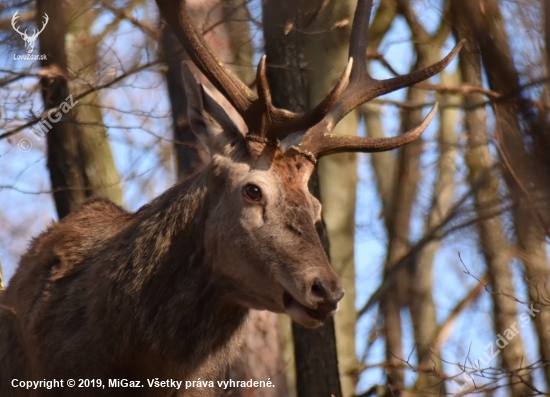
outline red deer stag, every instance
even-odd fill
[[[440,62],[421,71],[381,81],[369,77],[366,66],[367,29],[373,0],[360,0],[354,18],[348,66],[333,91],[315,109],[299,115],[272,106],[263,57],[257,73],[257,96],[224,68],[195,30],[185,7],[185,1],[156,0],[162,14],[198,68],[228,100],[245,121],[248,131],[242,134],[224,111],[195,79],[188,68],[184,67],[191,128],[210,147],[211,163],[198,174],[178,184],[133,214],[104,199],[93,199],[33,240],[0,302],[0,396],[214,396],[219,391],[214,388],[185,388],[185,381],[218,379],[234,355],[249,308],[288,314],[295,321],[311,328],[319,325],[336,310],[343,293],[339,279],[330,266],[314,227],[320,216],[320,203],[308,191],[307,183],[319,157],[340,152],[374,152],[394,149],[418,138],[435,114],[435,106],[419,127],[398,137],[381,140],[330,134],[336,123],[358,105],[388,92],[423,81],[444,69],[459,51],[460,45]],[[23,381],[56,380],[98,379],[104,387],[84,387],[47,389],[44,382],[31,390],[21,387]],[[148,387],[154,379],[184,381],[179,390],[173,382],[164,387]],[[117,379],[140,382],[140,388],[125,388]]]

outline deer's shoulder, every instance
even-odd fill
[[[85,202],[75,211],[58,222],[52,222],[47,229],[32,241],[26,253],[21,259],[19,273],[30,273],[36,276],[40,273],[47,272],[51,280],[63,278],[73,273],[81,263],[100,249],[103,243],[118,234],[130,221],[133,215],[109,200],[104,198],[93,198]]]

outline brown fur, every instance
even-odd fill
[[[151,203],[132,214],[104,199],[93,199],[33,240],[0,302],[0,396],[163,396],[212,396],[218,394],[215,388],[185,389],[185,380],[219,380],[234,357],[249,308],[286,313],[305,326],[317,326],[333,313],[342,294],[338,278],[329,265],[315,229],[321,206],[308,192],[306,184],[314,167],[306,158],[293,151],[287,152],[244,139],[220,108],[203,98],[204,108],[191,110],[195,131],[207,135],[213,155],[211,162],[201,173],[173,187]],[[109,379],[139,380],[145,387],[135,389],[115,388],[68,388],[27,390],[10,386],[13,379],[21,381],[36,380],[101,379],[106,386]],[[184,381],[183,391],[172,388],[149,388],[145,380],[154,378]],[[252,183],[262,188],[262,201],[252,201],[244,194],[246,186]]]
[[[204,261],[204,247],[200,242],[201,224],[207,213],[204,203],[206,190],[200,186],[203,175],[174,188],[135,214],[129,214],[107,200],[95,199],[84,204],[81,209],[51,227],[32,242],[1,302],[14,311],[0,310],[0,396],[32,396],[27,390],[11,387],[11,380],[93,379],[125,378],[145,382],[146,378],[195,379],[203,374],[202,379],[217,379],[230,357],[238,338],[238,331],[246,316],[247,309],[223,301],[224,292],[212,282],[211,269]],[[107,389],[101,392],[93,389],[73,390],[66,388],[47,391],[41,388],[36,395],[68,396],[83,395],[170,395],[174,390],[158,389]]]

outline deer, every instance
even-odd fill
[[[25,47],[28,54],[32,53],[34,49],[34,44],[38,37],[42,32],[45,28],[49,20],[49,17],[45,12],[43,17],[44,19],[41,29],[35,29],[33,34],[31,36],[27,35],[27,29],[22,33],[16,25],[17,18],[19,17],[17,10],[12,18],[11,23],[14,30],[21,35],[25,43]]]
[[[275,107],[271,102],[264,55],[259,63],[256,77],[257,95],[226,69],[209,48],[190,20],[184,0],[156,0],[162,15],[194,63],[244,120],[247,130],[242,132],[224,109],[198,81],[188,65],[183,67],[191,128],[209,148],[210,162],[199,172],[174,186],[132,214],[104,198],[95,197],[33,239],[0,301],[0,396],[153,396],[216,396],[221,390],[192,382],[221,380],[225,370],[236,356],[244,324],[251,309],[285,313],[295,322],[307,327],[317,327],[334,314],[344,293],[339,278],[332,269],[314,225],[320,221],[321,203],[308,191],[308,181],[321,157],[341,152],[378,152],[394,149],[418,139],[436,113],[436,104],[417,128],[396,137],[376,139],[331,134],[335,125],[357,106],[383,94],[424,81],[444,69],[459,52],[462,42],[439,62],[423,70],[385,80],[376,80],[367,73],[367,32],[373,0],[360,0],[353,19],[348,64],[333,90],[313,109],[299,114]],[[23,384],[52,380],[96,379],[95,386],[26,389]],[[150,387],[150,380],[171,380],[161,387]]]

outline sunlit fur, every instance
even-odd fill
[[[33,392],[11,386],[11,380],[92,379],[126,378],[146,384],[145,379],[214,380],[222,378],[227,365],[234,358],[249,308],[287,313],[296,321],[307,326],[318,326],[335,311],[342,294],[339,279],[330,267],[315,229],[320,213],[320,203],[308,193],[307,184],[314,165],[300,154],[255,142],[246,141],[222,111],[203,98],[198,108],[190,111],[195,131],[208,143],[212,154],[210,164],[197,175],[171,188],[151,203],[131,214],[105,199],[93,199],[34,239],[0,301],[0,396],[213,396],[218,391],[209,388],[184,390],[145,387],[137,389],[111,388],[40,389]],[[262,189],[262,201],[249,201],[242,191],[247,184],[255,184]],[[312,287],[316,280],[322,280],[327,289],[327,298],[316,296]]]

